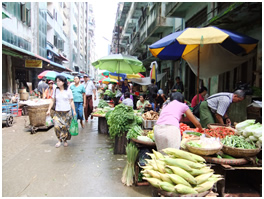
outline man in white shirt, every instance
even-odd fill
[[[96,100],[96,88],[92,81],[91,82],[90,77],[85,74],[84,77],[84,82],[83,84],[85,88],[86,100],[86,106],[84,110],[85,118],[86,122],[88,121],[88,117],[90,116],[93,111],[93,101],[92,96],[94,93],[94,100]],[[93,119],[93,116],[91,116],[91,119]]]

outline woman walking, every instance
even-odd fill
[[[64,76],[60,75],[59,75],[55,78],[56,84],[57,82],[57,87],[53,93],[53,97],[46,114],[50,116],[50,111],[54,103],[56,104],[55,109],[54,117],[53,118],[54,124],[54,128],[58,141],[55,146],[56,148],[60,147],[62,142],[64,142],[64,146],[67,147],[68,145],[67,140],[71,140],[71,135],[69,132],[69,130],[72,118],[71,108],[72,108],[74,116],[76,115],[75,107],[74,105],[72,91],[68,88],[67,84],[67,80]]]
[[[75,75],[74,80],[75,84],[72,84],[70,87],[71,91],[72,89],[73,99],[74,103],[77,114],[77,121],[79,118],[82,128],[84,128],[83,119],[83,108],[87,107],[86,106],[86,98],[84,85],[80,83],[80,77],[76,76]]]

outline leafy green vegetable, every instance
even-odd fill
[[[137,125],[134,126],[130,129],[129,130],[126,137],[128,139],[135,138],[136,140],[137,137],[142,135],[143,131],[141,127]]]
[[[106,120],[108,120],[110,115],[112,111],[111,109],[110,111],[108,111],[105,115]]]
[[[107,89],[104,94],[104,95],[108,95],[109,97],[114,98],[116,94],[117,93],[113,93],[111,90]]]
[[[201,148],[202,146],[196,142],[194,141],[190,141],[192,142],[188,142],[188,145],[195,147],[197,147]]]
[[[118,104],[120,105],[117,105],[108,118],[107,124],[111,127],[109,127],[109,132],[110,138],[114,139],[116,136],[120,136],[131,128],[136,125],[136,121],[133,110],[131,106],[127,106],[123,104]]]
[[[136,118],[136,122],[139,126],[140,125],[143,123],[143,118],[140,116],[135,116]]]
[[[194,132],[190,131],[191,132],[185,132],[186,134],[191,135],[201,136],[202,134],[198,132]]]
[[[97,107],[100,108],[109,107],[109,105],[105,100],[101,99],[99,102]]]

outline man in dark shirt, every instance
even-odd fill
[[[156,86],[155,83],[155,79],[152,79],[151,82],[151,84],[149,85],[147,89],[148,93],[148,96],[150,104],[153,104],[153,108],[154,106],[154,98],[152,96],[153,94],[157,94],[158,90],[157,84]]]
[[[180,93],[184,92],[184,89],[182,81],[180,81],[180,77],[178,75],[176,78],[176,84],[172,87],[171,91],[174,92],[180,92]]]
[[[41,84],[40,82],[38,86],[38,92],[40,93],[41,99],[43,96],[43,94],[45,90],[49,87],[47,83],[46,82],[46,78],[42,78]]]
[[[163,104],[167,99],[168,98],[164,95],[162,90],[160,90],[157,94],[153,94],[154,102],[154,106],[153,110],[157,112],[162,108]]]

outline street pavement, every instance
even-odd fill
[[[11,127],[5,127],[3,124],[2,133],[2,196],[5,197],[99,197],[148,197],[152,196],[152,191],[150,186],[134,186],[128,187],[122,184],[121,179],[123,170],[126,164],[126,155],[113,155],[113,142],[107,134],[98,134],[98,118],[91,119],[86,123],[83,130],[79,123],[79,136],[73,136],[69,143],[68,147],[61,146],[60,148],[54,148],[57,141],[53,128],[46,130],[38,130],[36,134],[32,134],[28,128],[25,128],[25,124],[29,124],[29,116],[21,116],[15,118],[15,124]]]

